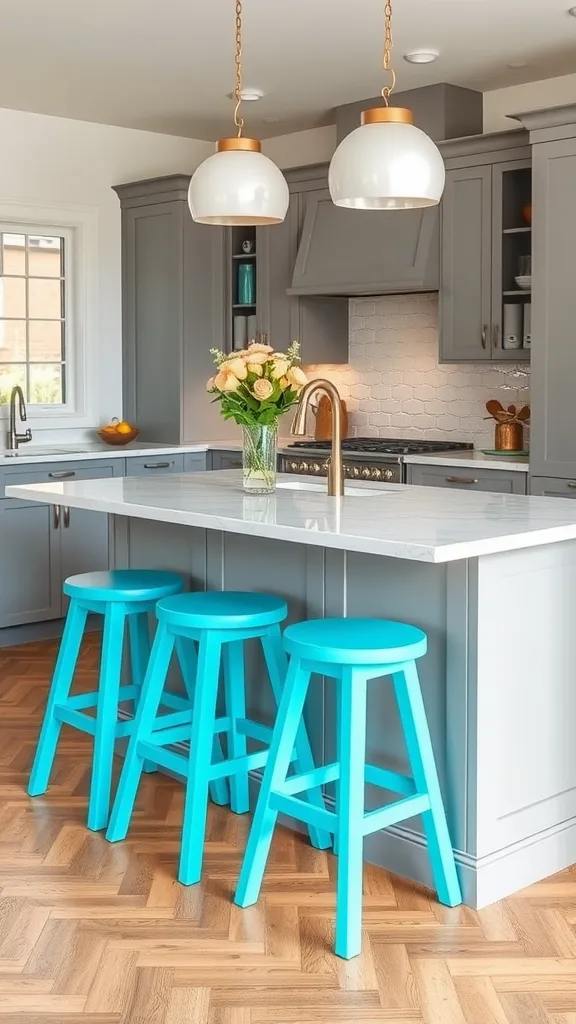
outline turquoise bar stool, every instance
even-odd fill
[[[134,719],[118,721],[119,704],[129,701],[137,705],[150,653],[148,613],[154,611],[157,600],[183,591],[184,579],[176,573],[151,570],[112,570],[78,575],[67,578],[63,588],[70,602],[28,787],[29,796],[42,795],[48,787],[62,725],[66,724],[94,736],[94,745],[87,825],[92,830],[105,829],[108,819],[115,740],[130,735]],[[71,696],[70,692],[88,613],[101,614],[104,618],[104,627],[98,691]],[[120,686],[124,635],[126,620],[129,628],[132,680],[129,686]],[[183,707],[189,707],[189,699],[167,695],[167,699]],[[95,718],[86,713],[88,708],[96,708]]]
[[[345,958],[353,957],[361,951],[363,837],[416,815],[422,815],[439,901],[450,906],[461,904],[462,900],[415,662],[427,652],[427,635],[415,626],[386,620],[358,619],[327,619],[300,623],[289,627],[284,634],[284,647],[291,657],[263,780],[234,901],[243,908],[254,903],[258,898],[277,816],[280,811],[335,835],[338,845],[338,867],[335,953]],[[336,679],[338,688],[338,762],[302,774],[287,777],[291,754],[312,672]],[[412,778],[366,763],[367,681],[387,675],[393,679],[412,774]],[[399,800],[367,813],[364,808],[365,782],[402,794]],[[335,813],[302,800],[309,788],[337,782]]]
[[[201,878],[209,782],[230,778],[230,809],[239,814],[249,811],[249,771],[265,766],[273,729],[246,717],[244,662],[244,641],[255,638],[260,641],[276,703],[280,702],[287,664],[279,624],[287,615],[287,604],[282,598],[264,593],[240,592],[187,593],[159,601],[157,608],[158,626],[138,710],[107,833],[107,839],[112,842],[126,838],[145,759],[186,777],[186,788],[179,881],[190,886]],[[158,716],[169,660],[175,645],[184,677],[195,677],[195,694],[192,711]],[[312,772],[315,768],[305,727],[301,719],[296,728],[288,761],[295,761],[302,772]],[[213,737],[226,733],[227,757],[214,763],[211,753]],[[330,835],[312,825],[310,832],[313,843],[323,849],[331,845]],[[225,716],[218,718],[216,714],[221,664],[223,669]],[[325,805],[318,785],[310,788],[307,796],[320,812]],[[172,751],[168,746],[187,740],[190,744],[189,757]],[[247,737],[265,744],[264,749],[247,753]]]

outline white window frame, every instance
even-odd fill
[[[28,422],[32,430],[85,427],[93,426],[96,420],[96,396],[94,386],[90,387],[90,381],[95,382],[94,359],[98,330],[97,284],[98,266],[97,210],[89,207],[59,206],[37,203],[1,200],[0,205],[0,230],[15,233],[61,236],[65,239],[64,256],[66,338],[65,361],[66,385],[66,402],[61,404],[29,405]],[[8,405],[0,405],[0,420],[8,420]]]

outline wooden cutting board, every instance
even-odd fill
[[[316,414],[315,433],[314,435],[316,440],[331,440],[332,436],[332,419],[331,402],[328,396],[323,395],[319,400]],[[340,404],[341,428],[343,438],[348,437],[348,414],[345,401],[341,399]]]

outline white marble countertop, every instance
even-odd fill
[[[449,489],[399,485],[355,484],[343,499],[328,498],[322,482],[290,475],[279,475],[277,492],[270,496],[250,496],[243,493],[240,471],[223,471],[204,474],[170,474],[154,477],[111,478],[86,481],[11,486],[6,489],[7,496],[215,530],[268,537],[312,545],[438,563],[562,541],[576,539],[576,502],[566,499],[481,492],[470,493]]]
[[[182,445],[167,445],[136,441],[124,446],[111,446],[99,441],[57,445],[21,445],[17,455],[8,455],[5,449],[0,449],[0,465],[13,465],[85,460],[147,456],[161,456],[202,452],[213,450],[238,450],[242,448],[241,440],[233,441],[204,441]]]
[[[489,456],[478,450],[456,452],[407,455],[403,457],[404,462],[408,464],[433,465],[466,468],[508,470],[529,473],[529,456],[507,456],[503,455]]]

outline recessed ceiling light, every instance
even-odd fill
[[[404,60],[413,64],[426,64],[431,63],[438,59],[439,55],[438,52],[422,50],[423,51],[416,51],[404,54]]]
[[[575,17],[576,17],[576,6],[574,6],[569,9],[567,13],[572,16]]]
[[[240,93],[241,100],[245,102],[255,102],[261,100],[264,96],[264,91],[254,88],[247,88],[242,89]],[[234,93],[227,94],[229,99],[234,99]]]
[[[507,65],[509,69],[515,70],[519,69],[523,69],[529,66],[527,61],[514,61],[516,62],[511,62]]]

